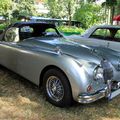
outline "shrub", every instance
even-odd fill
[[[0,24],[0,30],[2,30],[6,28],[6,24],[4,23],[2,24]]]
[[[85,30],[84,29],[73,26],[58,26],[58,30],[61,32],[67,34],[65,33],[74,34],[82,34]]]

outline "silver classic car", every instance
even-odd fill
[[[120,72],[120,62],[115,55],[114,51],[111,52],[107,49],[98,48],[86,46],[66,39],[62,36],[56,28],[54,24],[43,23],[37,22],[38,23],[30,22],[20,22],[11,25],[4,31],[0,35],[0,64],[15,72],[39,86],[43,86],[45,95],[48,101],[56,106],[63,107],[70,106],[73,100],[82,103],[90,103],[102,98],[107,97],[105,98],[112,99],[120,94],[120,78],[119,80]],[[107,54],[102,54],[105,53]]]
[[[97,25],[99,26],[95,25],[97,26],[93,26],[87,30],[86,30],[84,34],[80,35],[73,35],[66,37],[69,39],[74,41],[79,42],[82,44],[93,46],[101,46],[109,48],[113,50],[118,51],[120,52],[120,26],[110,25]]]

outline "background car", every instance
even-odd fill
[[[111,62],[104,58],[106,55],[102,55],[100,50],[73,42],[66,39],[61,35],[54,24],[43,23],[37,22],[19,22],[21,23],[16,23],[9,26],[0,36],[0,64],[17,73],[26,78],[35,84],[39,86],[43,86],[46,98],[51,103],[59,107],[63,107],[71,105],[72,100],[76,101],[80,103],[90,103],[95,101],[104,97],[108,97],[110,99],[114,98],[120,94],[120,86],[119,75],[119,71],[117,71],[115,64],[111,64]]]
[[[82,44],[93,46],[101,46],[112,49],[112,50],[119,51],[120,53],[120,46],[119,48],[120,44],[120,26],[106,25],[102,25],[98,26],[94,26],[90,28],[87,30],[86,31],[83,35],[79,36],[81,35],[72,35],[67,37],[67,38],[81,43]]]

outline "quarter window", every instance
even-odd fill
[[[115,38],[120,40],[120,30],[117,30],[116,35],[115,33]]]
[[[90,37],[90,38],[103,39],[110,39],[110,35],[111,37],[109,29],[97,29]]]

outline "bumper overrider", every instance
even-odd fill
[[[108,80],[107,82],[107,86],[103,89],[93,94],[87,95],[79,95],[78,98],[78,102],[81,103],[91,103],[95,101],[105,97],[106,98],[109,100],[110,100],[119,95],[120,95],[120,83],[119,81],[116,85],[117,89],[113,91],[112,90],[112,84],[111,80]]]

